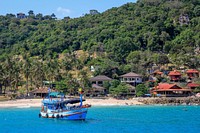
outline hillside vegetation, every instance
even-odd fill
[[[1,78],[0,80],[2,84],[9,84],[8,81],[19,84],[13,76],[20,76],[22,81],[32,79],[34,85],[39,86],[43,80],[64,81],[69,76],[69,72],[74,70],[75,74],[78,79],[88,79],[87,74],[91,65],[95,66],[95,71],[94,75],[103,74],[117,79],[120,74],[127,72],[132,71],[145,75],[146,69],[151,68],[153,64],[162,65],[173,63],[178,67],[182,66],[186,66],[190,68],[199,68],[200,56],[199,57],[200,35],[200,0],[138,0],[138,3],[128,3],[117,8],[112,8],[102,13],[92,14],[87,14],[81,17],[72,19],[68,17],[61,20],[54,19],[50,16],[43,17],[42,14],[29,14],[28,18],[24,19],[17,19],[12,13],[5,16],[0,16],[0,58]],[[19,74],[14,74],[16,71],[7,72],[15,65],[21,63],[23,70],[19,66]],[[43,76],[30,74],[33,70]],[[83,51],[84,55],[78,56],[78,51]],[[82,80],[81,87],[86,82]],[[31,65],[39,67],[32,68]],[[46,65],[46,69],[42,68]]]

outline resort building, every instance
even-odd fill
[[[92,84],[92,90],[89,91],[85,94],[88,96],[94,96],[95,97],[100,96],[104,96],[108,93],[106,89],[107,88],[105,88],[101,86],[95,85],[97,84]]]
[[[49,94],[48,89],[47,87],[40,87],[38,88],[37,88],[34,90],[30,92],[30,93],[34,95],[34,97],[44,97],[48,96],[48,92]],[[51,92],[55,92],[56,91],[51,89]]]
[[[169,76],[171,81],[175,81],[176,82],[181,80],[181,73],[179,71],[173,70],[175,71],[170,71],[168,75]]]
[[[131,72],[120,76],[120,77],[121,82],[124,82],[129,84],[133,86],[137,86],[137,85],[142,83],[142,76],[138,74]]]
[[[194,83],[188,83],[187,86],[187,88],[194,90],[195,88],[200,87],[200,84]]]
[[[163,72],[162,72],[158,70],[154,71],[151,75],[155,76],[153,77],[158,76],[162,76]]]
[[[105,81],[109,81],[109,83],[112,79],[104,75],[98,75],[98,76],[90,78],[89,81],[93,84],[95,84],[99,86],[103,86],[103,84]]]
[[[189,96],[191,95],[191,91],[193,90],[189,89],[185,89],[175,84],[161,83],[159,83],[158,86],[154,87],[151,91],[151,93],[156,95],[158,94],[162,96],[169,97],[176,97]]]
[[[121,97],[126,97],[129,96],[127,97],[131,96],[135,96],[136,93],[135,88],[135,87],[129,84],[127,84],[128,90],[128,92],[126,93],[122,93],[118,95]]]
[[[103,87],[104,82],[108,81],[108,82],[112,81],[112,79],[104,75],[98,75],[98,76],[90,78],[89,80],[92,84],[92,89],[86,92],[86,96],[106,96],[104,95],[108,94],[108,90],[107,89]]]
[[[26,17],[27,16],[23,13],[18,13],[17,16],[18,19],[25,19]]]
[[[190,69],[186,71],[187,76],[189,77],[187,78],[193,79],[191,78],[199,77],[199,71],[195,69]]]

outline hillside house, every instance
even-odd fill
[[[98,75],[98,76],[90,78],[89,81],[93,84],[95,84],[99,86],[103,86],[103,83],[106,81],[111,81],[112,79],[104,75]]]
[[[155,76],[154,77],[158,76],[162,76],[163,72],[162,72],[158,70],[154,71],[151,75]]]
[[[186,71],[186,73],[189,79],[196,78],[194,77],[199,77],[199,71],[195,69],[190,69]]]
[[[120,77],[121,82],[124,82],[129,84],[133,86],[137,86],[137,85],[142,83],[142,76],[138,74],[131,72],[120,76]]]
[[[200,87],[200,84],[196,83],[188,83],[187,86],[187,88],[194,90],[195,88]]]
[[[173,70],[175,71],[170,71],[168,75],[170,78],[170,80],[176,82],[181,80],[181,73],[179,71]]]
[[[23,13],[18,13],[17,16],[18,19],[25,19],[26,17],[27,16]]]
[[[92,89],[85,93],[88,93],[85,95],[90,96],[92,96],[90,95],[95,96],[106,95],[108,93],[108,89],[107,91],[106,88],[103,87],[104,82],[108,81],[108,82],[112,81],[112,79],[104,75],[98,75],[98,76],[90,78],[89,80],[92,84]]]

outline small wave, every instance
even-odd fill
[[[15,108],[30,108],[32,106],[28,105],[24,105],[26,106],[18,106]]]

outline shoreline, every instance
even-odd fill
[[[93,106],[125,106],[129,105],[127,106],[134,105],[145,105],[141,102],[138,102],[138,99],[124,100],[119,100],[112,98],[108,98],[110,99],[85,99],[87,100],[82,103],[85,104],[91,104]],[[15,99],[17,100],[1,101],[0,102],[0,109],[3,108],[22,108],[37,107],[41,107],[41,103],[42,99]]]
[[[147,106],[151,105],[162,106],[175,106],[188,105],[199,106],[200,104],[200,97],[190,97],[168,98],[165,97],[161,98],[134,98],[127,100],[120,100],[112,98],[102,99],[85,99],[87,100],[82,103],[85,104],[89,104],[93,106],[135,106],[142,105]],[[24,108],[37,107],[41,107],[41,103],[42,99],[15,99],[17,100],[0,101],[0,109],[3,108]]]

